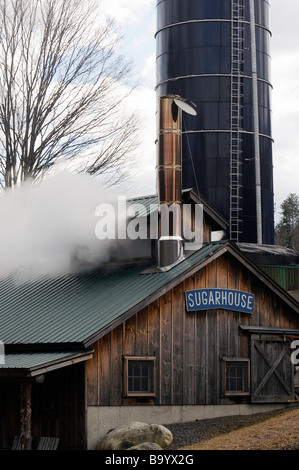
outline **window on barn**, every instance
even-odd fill
[[[223,395],[227,396],[234,395],[249,395],[249,359],[239,358],[223,358],[223,370],[222,385]]]
[[[156,392],[155,387],[155,357],[131,357],[126,356],[124,359],[124,388],[125,396],[155,396]]]

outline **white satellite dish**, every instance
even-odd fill
[[[196,106],[194,103],[190,102],[187,101],[180,97],[176,97],[175,99],[174,97],[174,101],[177,106],[185,112],[191,115],[197,115],[197,111],[195,110],[194,106]]]

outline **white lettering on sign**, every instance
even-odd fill
[[[196,289],[185,292],[186,300],[186,305],[187,311],[195,311],[200,310],[220,308],[248,313],[253,313],[254,309],[254,300],[255,296],[253,294],[237,290],[223,289]]]

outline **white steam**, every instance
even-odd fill
[[[96,238],[95,229],[97,219],[95,215],[96,207],[100,204],[107,203],[114,204],[116,200],[116,195],[109,194],[100,184],[86,174],[79,175],[62,173],[39,184],[28,183],[17,189],[7,190],[0,198],[0,277],[16,273],[35,275],[56,275],[62,273],[69,273],[94,267],[108,260],[113,246],[113,240],[100,240]]]

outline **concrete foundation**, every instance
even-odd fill
[[[244,404],[240,405],[224,405],[182,406],[129,406],[117,407],[113,406],[109,407],[87,407],[87,449],[90,450],[94,449],[97,443],[109,430],[132,421],[137,421],[155,424],[160,424],[164,425],[183,422],[229,416],[243,415],[249,415],[284,408],[284,404]]]

